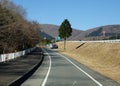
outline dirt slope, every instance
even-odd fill
[[[80,46],[82,43],[74,42],[67,42],[66,51],[63,50],[63,44],[64,43],[60,42],[56,44],[60,45],[59,46],[59,50],[60,48],[61,53],[65,54],[69,56],[83,64],[84,64],[98,72],[120,83],[120,43],[85,43],[84,45]]]

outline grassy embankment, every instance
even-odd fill
[[[83,43],[73,42],[67,42],[66,51],[62,50],[64,49],[63,46],[63,42],[58,42],[60,43],[57,43],[61,52],[62,53],[67,55],[83,64],[104,75],[111,78],[112,79],[120,83],[120,43],[86,43],[80,47],[78,48],[76,48],[82,44]]]

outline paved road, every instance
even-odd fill
[[[60,54],[55,50],[45,49],[45,54],[46,52],[45,58],[42,65],[38,68],[38,69],[27,81],[22,84],[22,86],[120,86],[120,84],[119,84],[112,80],[106,77],[105,77],[94,71],[81,64],[70,58],[62,55]]]
[[[19,84],[21,84],[30,74],[31,76],[31,72],[33,71],[41,64],[43,57],[42,53],[40,52],[42,52],[41,48],[37,47],[34,51],[26,55],[20,57],[13,60],[8,61],[3,63],[0,63],[0,86],[10,86],[8,85],[13,86],[19,86]],[[32,71],[31,70],[32,68]]]

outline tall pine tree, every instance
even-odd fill
[[[67,19],[65,19],[62,23],[59,29],[59,35],[63,40],[64,38],[64,51],[66,48],[66,39],[72,35],[72,30],[71,25]]]

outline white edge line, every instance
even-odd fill
[[[97,84],[100,86],[103,86],[101,83],[96,80],[90,75],[79,67],[71,61],[71,60],[64,56],[58,53],[56,53],[63,57],[76,67],[78,69],[86,75],[91,79]]]
[[[42,84],[42,86],[45,86],[46,83],[51,69],[51,56],[45,51],[48,55],[50,61],[48,71],[44,80]]]

